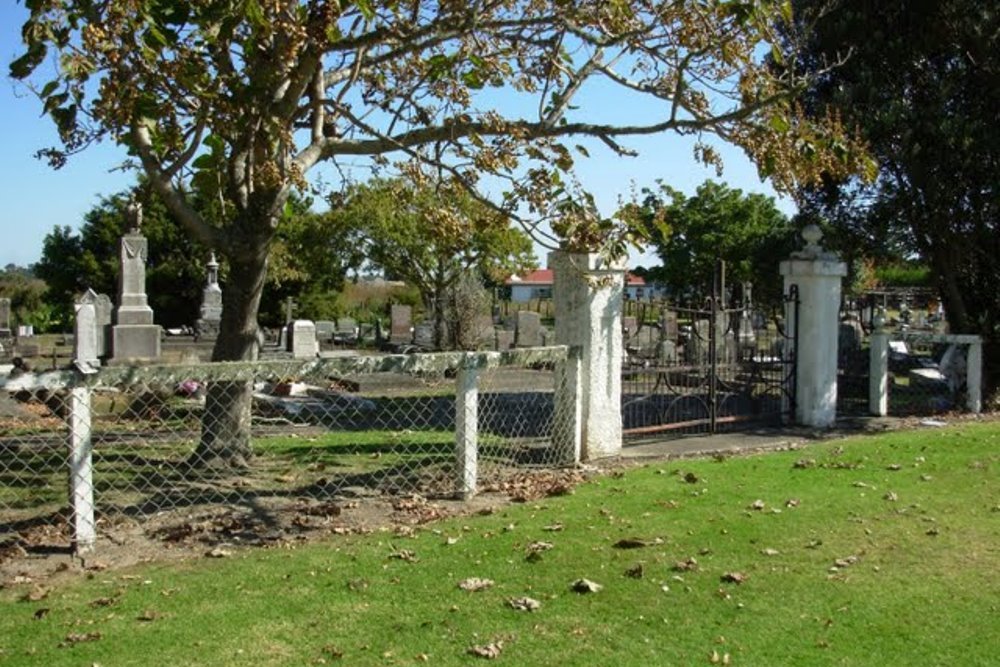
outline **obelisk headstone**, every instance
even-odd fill
[[[222,311],[222,292],[218,282],[218,273],[219,265],[213,252],[207,267],[207,283],[203,291],[203,295],[199,318],[196,323],[195,330],[199,338],[213,339],[218,335]]]
[[[11,298],[4,297],[0,299],[0,338],[10,338],[12,334],[10,325],[11,313]]]
[[[122,362],[159,359],[160,353],[161,328],[153,323],[153,312],[148,304],[145,288],[145,266],[148,253],[148,242],[141,232],[142,210],[140,204],[133,199],[129,203],[128,210],[131,226],[120,242],[119,298],[112,335],[112,353],[114,362]]]

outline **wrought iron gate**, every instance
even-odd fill
[[[634,318],[627,318],[626,349],[622,388],[624,434],[627,440],[695,433],[709,433],[781,423],[794,413],[795,391],[796,326],[787,327],[787,319],[798,317],[798,290],[793,285],[780,312],[765,313],[747,302],[728,309],[718,294],[708,298],[701,308],[673,308],[666,305],[643,304]]]

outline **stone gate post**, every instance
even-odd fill
[[[556,344],[580,347],[579,389],[581,401],[581,460],[591,460],[620,454],[622,440],[621,381],[623,349],[622,328],[622,314],[625,272],[623,263],[610,262],[596,253],[572,253],[557,251],[550,254],[550,265],[554,272],[553,296],[555,308],[555,330]]]
[[[792,285],[797,285],[800,303],[798,317],[786,317],[788,332],[797,339],[796,362],[796,400],[795,421],[800,424],[818,427],[829,427],[836,419],[839,306],[841,298],[841,282],[847,271],[846,264],[834,253],[825,251],[819,244],[823,232],[815,225],[808,225],[801,234],[806,243],[803,249],[792,254],[791,259],[781,262],[780,269],[786,294]]]

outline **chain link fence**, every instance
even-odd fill
[[[161,366],[107,367],[87,376],[74,370],[21,375],[0,384],[0,542],[29,527],[70,535],[79,548],[93,543],[101,520],[108,517],[144,517],[205,506],[295,507],[308,513],[345,496],[467,496],[527,466],[552,467],[574,465],[579,459],[576,378],[579,363],[568,347],[551,347],[492,352],[347,357],[298,361]]]

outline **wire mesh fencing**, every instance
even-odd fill
[[[566,346],[494,352],[348,357],[299,361],[104,368],[89,376],[69,370],[8,379],[0,392],[0,540],[29,526],[72,536],[80,544],[92,543],[101,517],[142,517],[203,506],[251,506],[262,509],[285,504],[311,511],[344,496],[465,496],[526,466],[556,467],[575,464],[579,456],[574,357]]]
[[[848,415],[930,416],[953,411],[979,412],[981,408],[982,342],[978,336],[941,334],[921,331],[879,330],[867,335],[852,332],[849,324],[841,324],[840,349],[838,371],[838,413]]]

